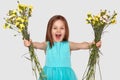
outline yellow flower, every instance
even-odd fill
[[[97,15],[99,19],[101,17],[100,13]]]
[[[92,16],[90,12],[87,14],[88,18],[86,19],[91,20],[92,20]]]
[[[23,10],[18,8],[18,12],[21,12],[19,13],[23,12]]]
[[[10,28],[10,25],[6,23],[5,23],[3,27],[5,29]]]
[[[6,29],[8,27],[4,24],[3,28]]]
[[[31,6],[30,4],[29,9],[31,9],[32,11],[33,8],[32,4]]]
[[[101,10],[100,15],[102,16],[106,14],[107,10]]]
[[[6,21],[8,24],[10,19],[8,19],[8,17],[5,21]]]
[[[98,16],[94,16],[94,20],[97,21],[99,20],[99,17]]]
[[[17,16],[16,21],[24,22],[24,19],[20,17],[18,17]]]
[[[9,15],[10,16],[15,15],[16,17],[17,13],[16,10],[9,10],[8,16]]]
[[[20,24],[20,29],[26,28],[25,27],[25,25],[24,24]]]
[[[25,11],[27,8],[28,7],[24,4],[18,4],[18,11],[21,12]]]
[[[88,12],[87,16],[91,16],[91,14],[92,13]]]
[[[26,7],[26,5],[22,4],[18,4],[18,9],[22,9]]]
[[[17,27],[20,23],[21,22],[16,22],[15,24]]]
[[[92,20],[92,17],[88,17],[87,20],[90,21]]]
[[[113,18],[110,23],[113,24],[117,23],[116,22],[115,18],[114,20]]]
[[[16,15],[17,14],[13,14],[9,17],[15,17]]]
[[[17,31],[21,33],[23,31],[20,29]]]
[[[16,10],[12,10],[13,12],[11,13],[16,14],[17,13]]]
[[[91,22],[93,26],[94,24],[95,26],[95,21],[94,20]]]
[[[28,22],[28,19],[26,19],[25,22]]]
[[[91,23],[87,21],[86,24],[90,24]]]
[[[24,21],[24,22],[28,22],[28,17],[26,16],[23,17]]]

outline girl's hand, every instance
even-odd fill
[[[96,43],[96,45],[99,49],[101,47],[101,43],[103,42],[99,41]]]
[[[24,44],[27,48],[28,47],[31,45],[32,41],[33,40],[27,41],[29,40],[24,39]]]

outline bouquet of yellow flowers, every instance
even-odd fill
[[[101,36],[105,28],[106,28],[111,24],[117,23],[116,22],[116,17],[117,13],[114,11],[115,12],[111,15],[110,16],[110,12],[106,10],[101,10],[99,14],[97,15],[93,15],[89,13],[88,15],[87,13],[87,18],[86,20],[89,25],[90,23],[92,27],[94,32],[94,38],[95,36],[94,40],[95,44],[92,44],[90,47],[90,55],[89,60],[87,66],[87,68],[83,76],[83,79],[81,80],[95,80],[95,74],[96,68],[96,64],[98,64],[99,69],[100,73],[100,77],[102,80],[101,73],[99,64],[99,60],[100,54],[101,53],[99,49],[96,45],[97,42],[101,40]]]
[[[22,34],[23,39],[30,40],[30,34],[28,32],[28,21],[32,14],[32,6],[24,5],[26,4],[20,4],[18,1],[18,8],[13,10],[9,10],[8,15],[7,13],[7,18],[5,18],[6,23],[5,21],[4,27],[5,29],[7,28],[17,31],[17,32]],[[42,79],[46,77],[45,76],[42,68],[36,55],[34,51],[34,48],[32,43],[28,48],[29,50],[30,55],[30,59],[28,58],[26,58],[30,60],[32,65],[32,69],[35,74],[36,77],[36,79],[39,74],[40,76],[40,80],[44,80]],[[38,75],[37,73],[38,71]]]

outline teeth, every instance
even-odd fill
[[[56,37],[59,38],[61,37],[61,34],[56,34]]]
[[[56,34],[56,36],[61,36],[61,34]]]

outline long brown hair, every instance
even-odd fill
[[[65,28],[65,35],[63,41],[68,41],[69,35],[69,31],[68,24],[66,20],[63,16],[59,15],[54,15],[56,16],[51,17],[47,25],[46,39],[46,41],[49,41],[50,43],[50,45],[51,49],[53,44],[54,46],[53,42],[52,33],[51,35],[52,27],[55,21],[60,20],[62,20],[64,22]]]

